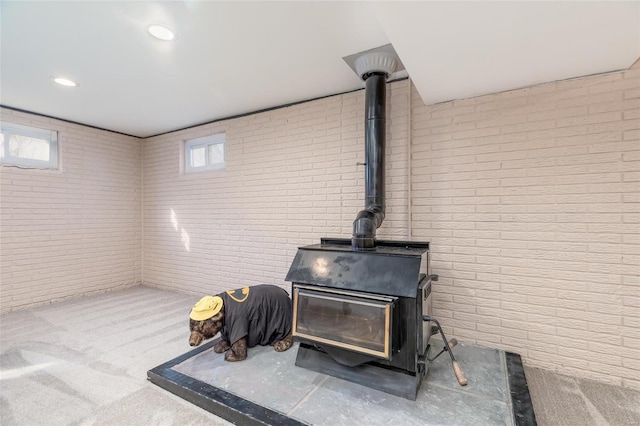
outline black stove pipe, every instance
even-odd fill
[[[385,215],[385,156],[386,134],[386,84],[387,74],[383,72],[371,72],[362,76],[366,83],[365,96],[365,162],[366,166],[365,177],[365,209],[359,212],[353,224],[352,247],[353,251],[371,250],[375,249],[376,230],[383,222]]]

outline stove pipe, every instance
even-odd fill
[[[375,249],[376,230],[383,222],[385,215],[385,156],[386,134],[386,78],[395,70],[396,62],[393,55],[381,52],[366,54],[356,60],[356,71],[366,83],[365,96],[365,208],[358,213],[353,223],[352,250],[358,251]]]

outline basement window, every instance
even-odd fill
[[[213,135],[189,140],[185,141],[185,172],[193,172],[224,169],[225,165],[225,143],[226,139],[225,132],[221,134]]]
[[[28,168],[51,169],[58,169],[58,135],[56,131],[38,128],[34,127],[3,122],[0,126],[0,164],[10,166],[15,166]]]

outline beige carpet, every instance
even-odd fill
[[[146,371],[191,349],[188,344],[188,311],[198,297],[141,287],[131,289],[57,303],[26,311],[13,312],[0,316],[0,422],[3,426],[18,425],[221,425],[228,423],[159,388],[146,380]]]
[[[574,378],[535,368],[525,368],[526,375],[537,419],[539,425],[588,426],[640,426],[640,391],[610,385],[594,381]]]

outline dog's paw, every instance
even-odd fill
[[[230,345],[228,341],[222,340],[221,339],[214,347],[214,352],[218,353],[222,353],[226,351],[230,348]]]
[[[292,334],[291,333],[282,340],[275,342],[273,346],[275,351],[278,352],[283,352],[287,350],[292,346],[293,342]]]

